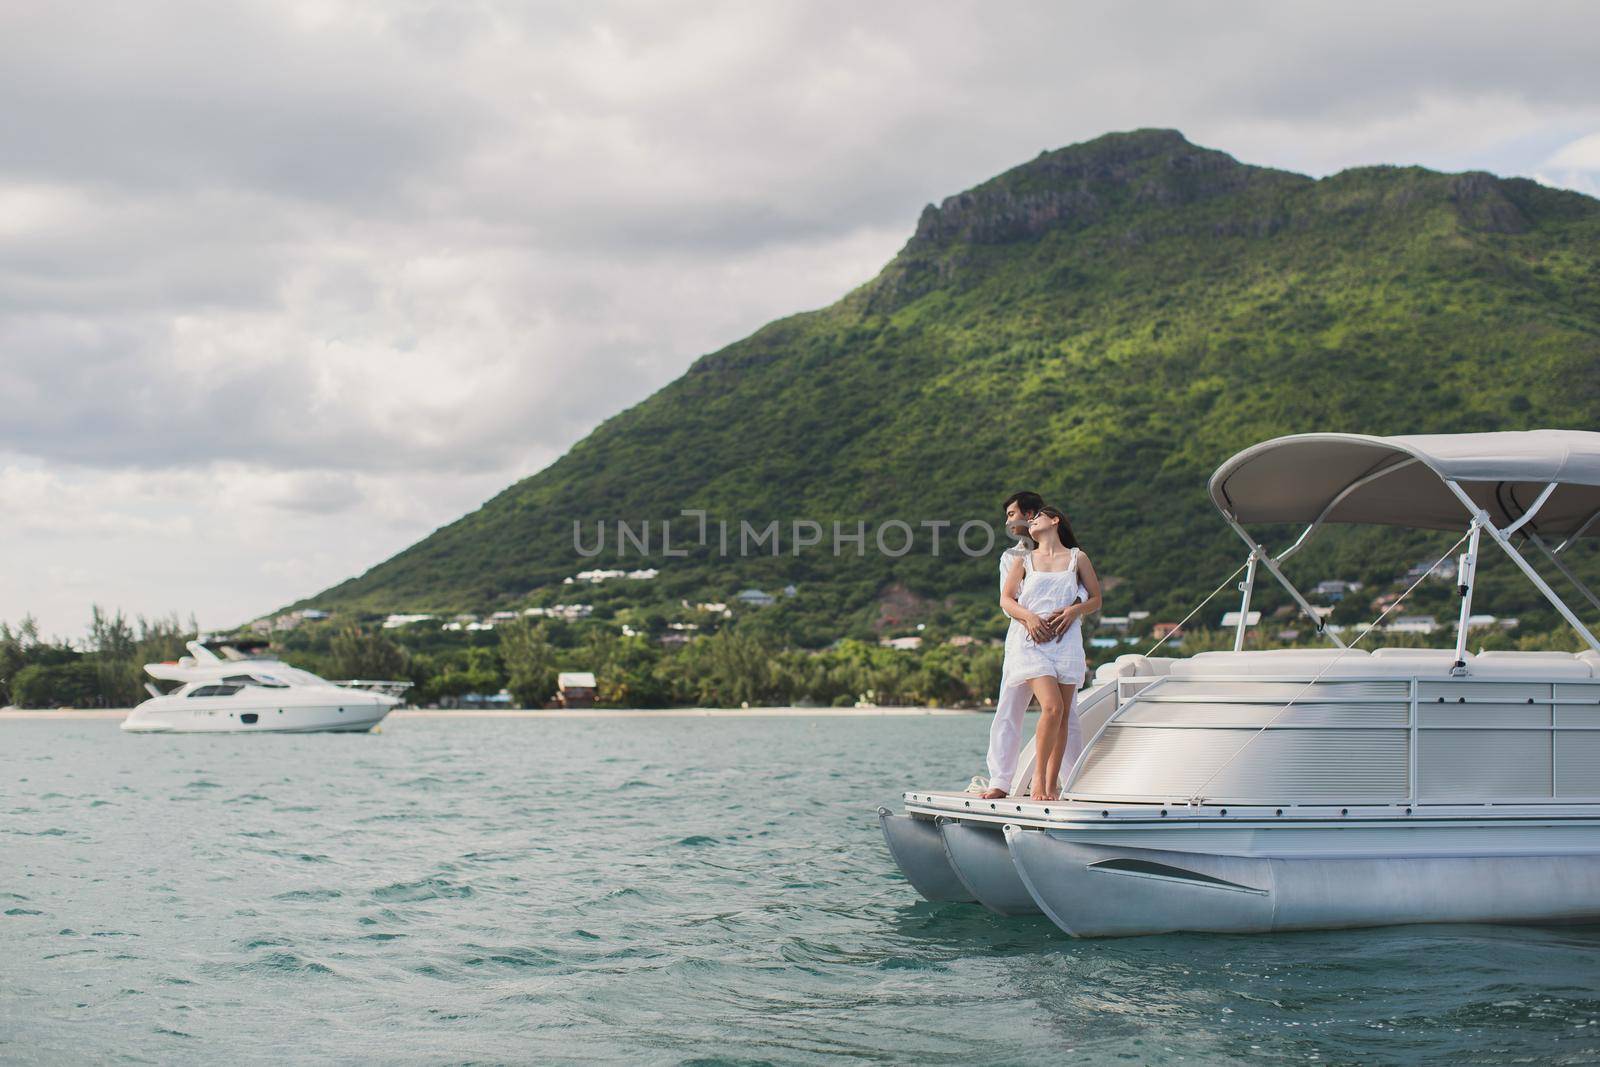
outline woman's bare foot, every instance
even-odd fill
[[[1006,798],[1008,794],[1006,790],[998,788],[990,788],[980,794],[980,799],[991,800]]]

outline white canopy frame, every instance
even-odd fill
[[[1242,650],[1248,622],[1248,612],[1256,576],[1256,564],[1263,565],[1287,592],[1315,627],[1317,632],[1338,647],[1347,647],[1335,633],[1327,629],[1326,622],[1282,571],[1277,564],[1298,549],[1316,526],[1311,527],[1288,549],[1275,558],[1229,513],[1224,512],[1222,516],[1250,548],[1249,563],[1245,580],[1240,583],[1241,604],[1234,645],[1234,651]]]
[[[1516,549],[1509,536],[1528,523],[1560,483],[1551,483],[1523,516],[1505,529],[1497,528],[1483,509],[1477,508],[1469,495],[1457,482],[1447,479],[1446,483],[1468,509],[1474,512],[1473,522],[1476,528],[1487,531],[1491,537],[1594,651],[1600,652],[1600,642],[1583,622]],[[1464,605],[1458,636],[1458,667],[1463,659],[1467,618]],[[1465,595],[1470,604],[1470,584]],[[1580,588],[1587,589],[1579,582]]]
[[[1389,438],[1347,434],[1306,434],[1274,439],[1240,452],[1218,468],[1210,482],[1211,496],[1224,518],[1250,549],[1233,649],[1243,649],[1257,565],[1263,565],[1322,634],[1341,649],[1344,644],[1278,567],[1327,522],[1388,524],[1459,530],[1438,492],[1443,487],[1466,509],[1468,547],[1457,568],[1461,604],[1457,630],[1455,672],[1464,672],[1467,634],[1481,533],[1487,532],[1589,647],[1600,653],[1600,641],[1515,547],[1511,539],[1516,534],[1539,549],[1597,609],[1600,600],[1559,557],[1580,538],[1591,534],[1600,516],[1600,432],[1545,430],[1533,431]],[[1299,538],[1274,558],[1245,528],[1244,521],[1284,522],[1310,519]],[[1566,495],[1552,524],[1565,539],[1553,550],[1542,539],[1534,519],[1563,487],[1578,487]],[[1535,499],[1524,509],[1517,500],[1517,487],[1541,486]],[[1475,487],[1488,503],[1477,501],[1467,486]]]

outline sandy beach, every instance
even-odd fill
[[[699,717],[755,718],[766,717],[874,717],[986,715],[989,709],[904,707],[838,708],[755,707],[747,708],[602,709],[524,709],[494,710],[400,709],[390,713],[385,722],[413,718],[533,719],[542,718],[559,719],[598,717],[651,717],[666,718]],[[26,709],[0,708],[0,722],[41,719],[69,720],[124,719],[131,709]]]

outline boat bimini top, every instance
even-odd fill
[[[1327,523],[1392,525],[1423,529],[1464,530],[1467,549],[1457,567],[1462,602],[1457,637],[1456,667],[1462,669],[1479,541],[1484,533],[1497,543],[1592,649],[1600,653],[1600,641],[1526,560],[1511,539],[1516,536],[1543,554],[1597,610],[1600,600],[1560,558],[1579,538],[1600,536],[1600,432],[1546,429],[1446,435],[1375,436],[1337,433],[1295,434],[1256,444],[1225,461],[1210,478],[1209,495],[1229,524],[1250,547],[1234,649],[1242,648],[1257,564],[1263,565],[1334,644],[1343,644],[1277,566]],[[1244,528],[1249,523],[1306,523],[1300,537],[1280,554],[1272,556]]]

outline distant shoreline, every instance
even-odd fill
[[[990,709],[903,707],[840,708],[753,707],[748,708],[588,709],[530,709],[496,710],[401,709],[391,712],[384,721],[415,718],[512,719],[564,719],[620,717],[656,717],[673,718],[696,717],[752,718],[769,717],[893,717],[987,715]],[[122,720],[131,709],[8,709],[0,709],[0,722],[43,719],[68,720]]]

